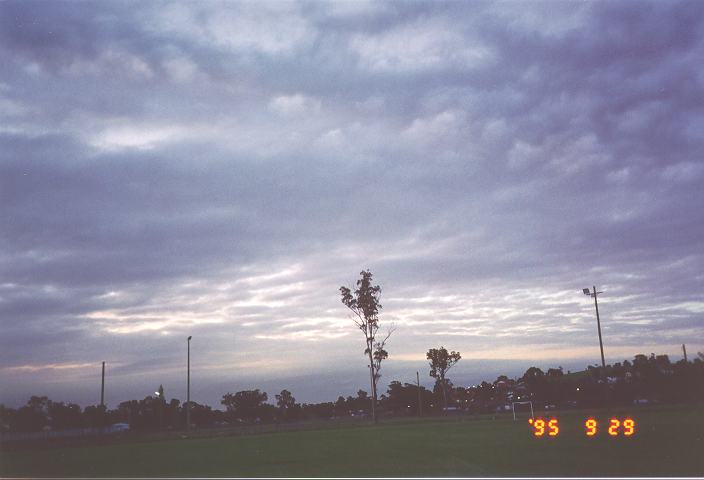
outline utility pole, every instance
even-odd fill
[[[687,363],[687,354],[685,344],[682,344],[682,346],[684,357],[685,363]]]
[[[418,398],[418,405],[419,417],[422,417],[422,401],[420,385],[419,378],[419,372],[417,371],[417,378]]]
[[[103,429],[105,425],[105,416],[106,410],[104,400],[104,396],[105,374],[105,361],[103,361],[102,364],[101,387],[100,416],[100,433],[102,434]]]
[[[101,407],[105,407],[104,400],[104,395],[105,375],[105,361],[103,361],[102,364],[102,371],[101,392],[101,399],[100,403]]]

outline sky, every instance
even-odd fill
[[[340,299],[339,286],[352,286],[367,268],[382,288],[381,332],[394,325],[379,391],[392,380],[433,385],[424,352],[442,345],[463,355],[449,375],[456,386],[521,374],[531,366],[580,370],[600,362],[594,303],[581,289],[597,286],[606,362],[622,361],[640,353],[668,354],[676,362],[686,344],[690,359],[704,349],[704,1],[530,2],[6,2],[0,7],[0,403],[19,407],[33,394],[86,405],[99,403],[101,362],[106,361],[106,402],[111,409],[122,401],[152,394],[162,383],[167,397],[185,398],[188,335],[191,340],[191,399],[217,407],[224,393],[260,387],[272,397],[285,387],[303,402],[327,401],[369,389],[363,338]]]

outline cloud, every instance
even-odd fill
[[[392,72],[396,74],[403,72],[414,72],[454,67],[472,68],[477,64],[483,64],[491,59],[491,50],[481,43],[468,37],[456,29],[459,25],[451,24],[435,19],[432,21],[418,20],[414,22],[396,26],[375,35],[361,34],[352,37],[349,46],[351,51],[359,57],[359,67],[376,72]]]
[[[280,95],[272,98],[268,105],[271,110],[282,115],[293,115],[314,114],[320,110],[321,106],[321,101],[298,94],[293,95]]]
[[[86,5],[7,2],[0,4],[0,248],[0,358],[3,401],[19,402],[40,389],[67,401],[94,402],[95,367],[107,359],[117,395],[125,399],[163,385],[182,386],[184,338],[194,335],[198,400],[216,404],[226,389],[302,385],[296,397],[327,401],[338,392],[354,393],[365,385],[363,343],[338,298],[340,285],[352,285],[361,269],[370,268],[383,288],[383,322],[396,324],[385,381],[425,368],[424,351],[440,344],[463,352],[468,365],[457,371],[458,381],[478,381],[499,364],[518,372],[535,363],[557,361],[582,366],[596,359],[593,305],[579,291],[594,284],[606,292],[600,301],[607,358],[616,362],[640,352],[677,353],[681,343],[700,351],[703,230],[701,178],[702,70],[704,8],[694,2],[557,5],[552,2],[522,5],[386,3]],[[324,389],[301,372],[330,380]]]
[[[299,6],[295,4],[279,3],[270,3],[259,5],[244,2],[236,7],[220,4],[215,10],[212,5],[176,4],[151,8],[150,20],[156,21],[147,23],[146,27],[155,29],[160,33],[182,37],[219,48],[231,49],[246,54],[291,55],[298,47],[312,42],[315,33],[301,14]]]

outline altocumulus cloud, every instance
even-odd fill
[[[532,3],[437,2],[163,3],[3,2],[0,6],[0,238],[1,402],[21,403],[31,394],[49,394],[56,399],[96,403],[100,360],[109,362],[109,403],[146,395],[163,383],[169,395],[182,396],[186,336],[193,335],[194,399],[216,405],[223,392],[246,388],[289,389],[301,400],[327,400],[367,385],[360,339],[339,300],[338,286],[352,284],[361,268],[370,268],[383,288],[383,321],[396,324],[385,378],[406,380],[425,368],[424,351],[441,344],[464,353],[456,381],[490,379],[486,361],[503,362],[513,375],[532,365],[585,364],[598,361],[592,305],[580,290],[595,283],[605,292],[601,306],[607,359],[614,361],[649,352],[677,354],[680,343],[704,351],[703,253],[704,109],[704,3],[686,2]]]

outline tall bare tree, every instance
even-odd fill
[[[357,282],[357,287],[354,291],[344,286],[340,287],[341,300],[354,314],[353,320],[355,324],[364,335],[366,347],[364,353],[368,356],[372,397],[372,416],[375,423],[377,422],[376,406],[377,400],[377,384],[380,377],[381,363],[388,357],[388,353],[385,349],[385,345],[394,330],[393,324],[385,336],[378,342],[377,333],[379,329],[378,313],[382,306],[379,301],[381,287],[377,285],[372,286],[372,273],[368,270],[360,272],[360,278]]]
[[[444,412],[447,412],[447,391],[445,375],[450,368],[458,362],[461,358],[460,352],[453,351],[449,354],[443,345],[439,349],[431,348],[427,353],[427,359],[430,360],[430,365],[431,369],[429,375],[434,378],[438,379],[441,385],[443,394]]]

